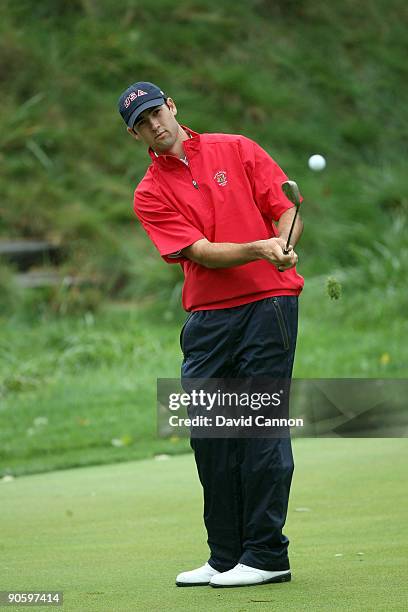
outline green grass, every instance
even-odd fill
[[[36,326],[11,323],[3,337],[2,350],[2,396],[0,400],[0,452],[2,471],[29,472],[94,463],[120,461],[139,458],[162,452],[180,452],[188,447],[187,440],[156,440],[155,407],[156,376],[178,376],[177,328],[156,321],[146,322],[136,306],[123,311],[113,306],[110,311],[95,318],[91,317],[51,320]]]
[[[37,589],[64,590],[66,612],[91,610],[99,612],[136,610],[142,612],[208,611],[213,610],[243,612],[255,610],[332,611],[401,611],[406,609],[406,551],[408,543],[403,527],[408,500],[405,479],[408,445],[406,440],[295,440],[294,448],[296,466],[286,530],[291,542],[290,550],[293,580],[286,584],[223,590],[206,587],[183,589],[174,586],[176,573],[197,566],[209,557],[202,522],[202,494],[191,455],[171,458],[167,461],[148,460],[22,477],[8,483],[0,482],[2,528],[0,590]]]
[[[181,359],[178,337],[184,315],[169,308],[112,304],[105,306],[98,314],[73,317],[47,317],[35,323],[17,317],[4,321],[0,354],[0,474],[18,474],[144,458],[160,453],[176,454],[188,450],[187,439],[158,439],[156,435],[156,378],[178,378]],[[383,378],[405,378],[408,371],[408,346],[400,340],[408,332],[408,324],[404,313],[408,307],[406,288],[397,284],[389,290],[376,287],[366,291],[358,290],[352,276],[336,273],[344,286],[341,300],[333,301],[326,295],[325,277],[309,279],[300,300],[300,325],[294,375],[299,378],[337,378],[342,377]]]

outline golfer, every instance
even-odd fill
[[[289,379],[292,372],[297,332],[297,303],[304,281],[295,268],[298,258],[292,247],[287,255],[284,250],[296,207],[281,192],[281,183],[288,179],[274,160],[255,142],[245,136],[214,133],[198,133],[178,123],[176,103],[156,85],[148,82],[135,82],[120,96],[119,109],[129,134],[148,148],[151,164],[135,191],[134,210],[142,225],[166,263],[181,265],[184,275],[182,299],[184,309],[190,313],[179,337],[183,353],[182,378],[242,378],[262,376]],[[204,496],[204,518],[211,556],[203,566],[179,574],[176,579],[177,586],[210,585],[214,587],[229,587],[289,581],[291,577],[287,538],[282,532],[286,517],[293,467],[290,438],[192,438],[191,443]],[[293,247],[302,233],[302,222],[298,216],[292,236]]]

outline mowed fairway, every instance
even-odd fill
[[[407,515],[408,499],[406,481],[408,443],[406,439],[302,439],[294,442],[296,467],[286,532],[291,538],[292,583],[233,589],[177,588],[174,583],[176,573],[199,565],[208,558],[202,519],[202,496],[192,455],[62,471],[18,478],[10,482],[0,482],[1,532],[0,590],[63,590],[65,611],[130,611],[163,612],[190,611],[325,610],[372,611],[407,610]]]

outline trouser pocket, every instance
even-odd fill
[[[276,314],[278,323],[282,337],[283,345],[285,350],[289,350],[290,343],[289,342],[289,337],[284,317],[278,297],[272,297],[272,301]]]
[[[185,329],[187,325],[191,319],[194,314],[194,312],[193,312],[191,313],[190,313],[183,325],[180,332],[179,341],[181,350],[183,351],[183,337]]]

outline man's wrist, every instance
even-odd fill
[[[266,258],[265,257],[265,245],[266,241],[264,240],[258,240],[249,244],[251,253],[254,257],[257,260]]]

